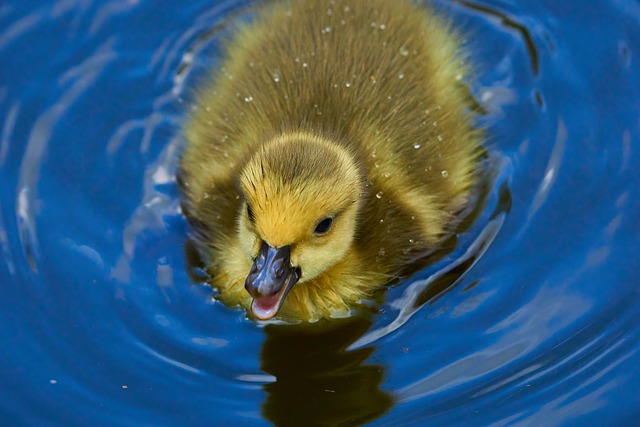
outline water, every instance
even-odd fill
[[[435,4],[467,33],[466,45],[480,73],[471,90],[485,111],[479,123],[489,128],[490,170],[485,201],[449,250],[419,273],[390,290],[379,314],[306,327],[271,324],[265,327],[244,319],[244,313],[214,302],[184,240],[188,229],[179,211],[174,175],[179,147],[176,134],[190,100],[189,89],[208,67],[215,67],[225,23],[249,14],[250,2],[197,0],[179,2],[66,0],[43,2],[10,0],[0,5],[0,419],[1,425],[356,425],[384,425],[636,425],[640,419],[639,234],[640,116],[640,4],[634,0],[570,1],[439,1]]]

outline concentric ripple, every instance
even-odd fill
[[[478,125],[488,129],[486,174],[479,186],[477,203],[429,266],[389,290],[376,314],[309,325],[255,324],[240,311],[218,304],[193,258],[178,201],[175,174],[181,148],[179,129],[199,80],[219,64],[220,45],[236,22],[250,19],[256,2],[191,0],[180,2],[65,0],[35,3],[11,0],[0,5],[0,231],[0,418],[3,425],[362,425],[635,425],[640,417],[640,326],[640,294],[636,261],[640,256],[640,153],[640,9],[632,2],[610,0],[595,4],[573,1],[436,0],[435,6],[461,29],[478,77],[467,83],[479,105]]]

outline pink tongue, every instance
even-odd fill
[[[277,293],[271,296],[262,296],[254,298],[251,307],[254,314],[257,318],[261,320],[265,320],[269,319],[273,317],[277,314],[279,306],[280,293]]]

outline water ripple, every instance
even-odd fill
[[[633,425],[637,422],[640,336],[636,261],[639,257],[639,106],[640,10],[628,2],[613,0],[578,8],[576,2],[516,2],[509,0],[433,0],[460,28],[479,76],[468,84],[477,101],[478,125],[487,129],[487,176],[478,184],[477,199],[425,268],[387,291],[386,299],[365,315],[307,325],[249,321],[244,312],[219,304],[186,240],[189,231],[179,207],[175,176],[182,143],[178,133],[186,110],[192,106],[189,90],[218,66],[223,41],[237,23],[251,19],[256,2],[245,0],[171,2],[56,0],[44,5],[9,0],[0,6],[0,178],[0,340],[3,350],[0,356],[0,421],[7,425],[308,425],[418,425]]]
[[[96,51],[84,64],[73,69],[67,74],[67,78],[73,80],[69,87],[61,95],[58,101],[35,120],[21,161],[19,179],[17,191],[18,195],[16,203],[19,234],[24,254],[32,271],[37,274],[39,253],[38,240],[36,226],[36,219],[39,209],[37,187],[41,167],[47,152],[47,147],[55,127],[60,119],[68,110],[78,97],[84,94],[95,81],[102,70],[105,66],[110,55],[105,55],[110,49],[111,42],[108,41],[101,46]],[[67,79],[63,78],[61,84],[65,83]]]

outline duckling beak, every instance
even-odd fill
[[[292,267],[290,263],[290,246],[275,248],[263,242],[260,251],[253,264],[245,282],[245,289],[253,298],[251,308],[254,315],[261,320],[266,320],[276,316],[287,294],[300,277],[300,269]]]

